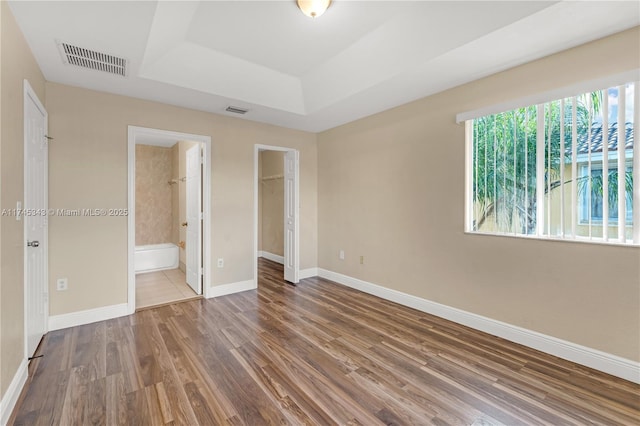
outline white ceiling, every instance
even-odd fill
[[[640,1],[563,1],[559,2],[525,1],[334,1],[325,14],[316,19],[307,18],[297,8],[294,0],[281,1],[81,1],[57,2],[11,1],[10,6],[47,80],[65,84],[156,101],[314,132],[324,130],[640,24]],[[125,58],[129,61],[128,76],[122,77],[64,64],[57,45],[59,41]],[[230,105],[250,110],[246,115],[240,116],[223,111]]]

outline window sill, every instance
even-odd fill
[[[602,220],[597,220],[593,219],[591,223],[592,226],[600,226],[604,225]],[[616,221],[609,220],[608,225],[610,227],[618,227],[618,223],[616,219]],[[585,220],[580,220],[578,223],[579,226],[589,226],[589,222]],[[631,224],[625,224],[625,228],[628,229],[632,229],[633,225]]]
[[[588,237],[564,238],[558,237],[547,237],[549,236],[542,237],[535,235],[521,235],[502,233],[486,233],[475,231],[464,231],[465,234],[477,236],[500,237],[516,238],[520,239],[544,241],[574,243],[592,245],[597,245],[614,246],[630,248],[640,248],[640,244],[636,243],[622,243],[616,240],[612,240],[606,241],[591,239]]]

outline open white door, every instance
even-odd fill
[[[200,144],[190,148],[186,152],[186,159],[187,163],[186,172],[186,219],[187,223],[186,236],[186,280],[188,285],[198,294],[202,294],[202,290],[201,267],[202,263],[201,250],[202,245],[201,238],[201,229],[202,225],[201,216],[201,163]]]
[[[284,280],[295,284],[299,282],[299,195],[298,181],[299,171],[299,151],[287,151],[285,155],[284,192],[285,213],[284,216],[284,250],[285,254],[284,259],[285,263],[284,268]]]
[[[26,80],[25,79],[24,98],[24,141],[25,145],[24,174],[25,183],[24,204],[23,209],[28,213],[24,215],[25,256],[25,319],[26,357],[32,357],[40,341],[46,332],[47,304],[47,233],[48,219],[46,215],[48,208],[48,150],[46,133],[48,117],[47,112]]]

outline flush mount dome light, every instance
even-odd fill
[[[331,3],[331,0],[297,0],[297,4],[301,11],[306,15],[312,18],[316,18],[322,15],[327,9]]]

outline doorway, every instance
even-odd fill
[[[283,279],[293,284],[299,283],[299,152],[293,149],[263,145],[256,145],[254,155],[254,281],[257,288],[258,281],[258,256],[283,264]]]
[[[195,135],[129,126],[129,219],[128,252],[129,256],[128,285],[128,305],[129,311],[207,295],[210,279],[210,163],[211,142],[208,136]]]
[[[28,215],[18,211],[16,216],[17,220],[24,216],[24,291],[25,355],[28,359],[34,354],[42,338],[47,331],[48,303],[48,184],[48,113],[26,79],[24,85],[24,208]]]

